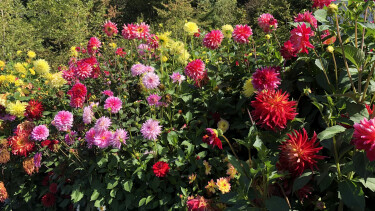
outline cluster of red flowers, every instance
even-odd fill
[[[27,121],[25,121],[17,126],[17,128],[13,136],[9,137],[8,142],[8,143],[12,150],[12,153],[15,155],[27,156],[30,152],[34,150],[35,142],[29,139],[29,138],[35,125],[34,123]]]
[[[52,151],[56,152],[58,148],[59,141],[57,140],[47,140],[49,139],[42,141],[41,144],[42,147],[47,147]]]
[[[70,89],[67,94],[71,96],[71,99],[70,103],[71,107],[77,108],[78,107],[82,107],[86,97],[87,91],[85,84],[77,83]]]
[[[308,48],[312,48],[313,50],[314,46],[309,42],[310,36],[314,36],[314,33],[309,26],[308,28],[305,23],[301,23],[303,24],[297,26],[297,28],[294,28],[291,32],[290,40],[286,41],[282,47],[280,51],[282,55],[285,59],[289,59],[296,56],[297,53],[304,53],[308,54]]]
[[[198,196],[196,197],[189,197],[187,203],[188,211],[203,211],[207,210],[208,206],[208,201],[202,196]]]

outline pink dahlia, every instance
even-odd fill
[[[149,47],[147,44],[140,44],[138,47],[138,53],[142,56],[144,56],[147,51],[148,53]]]
[[[232,36],[235,42],[242,44],[248,43],[249,41],[249,37],[253,34],[251,29],[250,26],[246,25],[236,25],[236,26],[233,32],[232,31]]]
[[[112,139],[110,141],[111,146],[115,148],[120,149],[122,144],[126,145],[126,141],[128,138],[128,132],[123,129],[117,129],[115,133],[113,135]]]
[[[65,135],[64,140],[67,145],[71,145],[74,144],[75,140],[77,136],[77,132],[73,131],[70,131]]]
[[[104,108],[106,109],[110,109],[110,112],[113,113],[118,113],[119,111],[122,107],[122,101],[117,97],[116,97],[110,96],[112,97],[108,97],[105,102]]]
[[[34,156],[34,165],[38,170],[41,166],[42,153],[41,152],[37,152]]]
[[[111,124],[111,120],[107,117],[103,116],[104,117],[101,117],[97,120],[94,128],[96,132],[99,132],[108,130],[108,129]]]
[[[144,138],[150,140],[156,140],[159,135],[161,134],[162,126],[159,125],[159,121],[157,120],[150,119],[143,123],[143,124],[141,128],[141,132]]]
[[[110,90],[106,90],[101,93],[110,97],[111,96],[113,96],[113,92]]]
[[[68,111],[59,111],[54,118],[53,123],[54,126],[60,131],[66,131],[70,130],[73,125],[73,114]]]
[[[174,71],[170,77],[172,79],[173,83],[178,83],[180,86],[182,82],[183,81],[187,78],[185,76],[180,74],[181,73],[175,72]]]
[[[262,27],[262,29],[265,33],[269,33],[276,30],[278,25],[278,24],[277,20],[270,14],[267,13],[263,14],[258,18],[258,24],[261,29]]]
[[[92,72],[92,66],[88,63],[87,63],[83,60],[79,60],[81,61],[77,61],[77,68],[74,69],[76,74],[78,77],[78,78],[82,80],[90,77]]]
[[[286,41],[282,47],[281,46],[280,52],[284,59],[287,60],[292,59],[290,58],[296,57],[296,50],[293,45],[291,41],[289,40],[287,41]]]
[[[144,70],[146,73],[149,72],[154,72],[155,70],[155,68],[151,66],[146,66],[145,65]]]
[[[324,40],[323,43],[323,44],[328,45],[333,44],[336,40],[336,36],[331,36],[331,34],[328,29],[327,30],[323,30],[321,35],[321,39]],[[326,39],[325,39],[326,37],[330,37]]]
[[[124,24],[122,32],[122,35],[124,39],[129,39],[129,40],[137,38],[137,30],[136,32],[137,26],[133,24]]]
[[[296,101],[288,101],[289,94],[285,92],[283,94],[281,90],[275,91],[277,90],[264,90],[259,92],[255,100],[251,102],[251,106],[255,109],[251,113],[255,120],[257,125],[261,125],[262,128],[269,129],[275,131],[280,130],[285,128],[289,120],[293,120],[297,114],[295,106],[296,106]]]
[[[212,30],[212,31],[206,34],[203,40],[203,45],[210,49],[214,50],[215,49],[219,47],[224,37],[223,33],[219,30]]]
[[[103,26],[103,30],[107,35],[108,36],[110,37],[117,34],[118,32],[117,25],[114,23],[108,20]]]
[[[318,147],[320,142],[317,142],[317,136],[314,131],[313,137],[309,140],[307,133],[305,129],[300,132],[295,130],[294,133],[289,133],[287,134],[289,138],[284,142],[280,145],[279,149],[281,150],[279,157],[279,162],[277,166],[279,170],[284,170],[288,171],[294,176],[301,176],[305,169],[309,169],[313,170],[317,163],[317,159],[322,159],[325,157],[317,154],[323,147]]]
[[[155,49],[159,47],[159,41],[158,43],[159,38],[154,34],[150,34],[147,38],[147,43],[151,48]]]
[[[150,72],[145,75],[144,76],[142,80],[144,86],[148,89],[153,89],[157,87],[160,83],[159,76],[152,72]]]
[[[113,135],[111,131],[103,130],[105,131],[96,132],[93,143],[91,143],[97,146],[102,149],[108,147],[110,143],[110,139],[111,140]]]
[[[261,91],[264,89],[277,89],[280,84],[280,80],[279,76],[280,74],[277,69],[278,68],[272,67],[263,67],[261,68],[256,70],[256,71],[252,76],[252,81],[253,87],[259,91]]]
[[[87,47],[88,53],[92,55],[92,54],[97,53],[99,48],[101,47],[101,43],[99,39],[95,37],[91,37],[88,43]]]
[[[306,27],[306,25],[307,24],[303,23],[302,24],[298,26],[291,31],[291,35],[290,39],[294,47],[297,51],[298,54],[300,52],[308,54],[308,49],[306,48],[311,48],[313,49],[314,47],[309,41],[310,36],[312,35],[312,31],[310,27]]]
[[[49,135],[49,131],[47,127],[44,125],[38,125],[40,126],[36,126],[33,130],[31,134],[32,139],[39,141],[45,140],[47,139]]]
[[[88,145],[88,148],[91,148],[94,142],[95,138],[96,132],[94,128],[91,128],[90,130],[86,132],[85,139]]]
[[[157,105],[159,101],[161,98],[161,96],[159,96],[156,94],[151,94],[147,99],[147,101],[150,106],[155,105]]]
[[[185,68],[185,74],[189,77],[195,80],[196,81],[202,78],[203,78],[205,71],[205,65],[203,61],[199,59],[198,59],[191,61]]]
[[[131,68],[131,72],[133,76],[137,76],[142,74],[145,73],[145,65],[138,63],[140,64],[134,64]]]
[[[144,39],[148,37],[149,36],[150,28],[149,30],[149,25],[144,23],[143,21],[141,24],[137,24],[136,27],[135,32],[136,30],[136,35],[138,39]]]
[[[367,158],[371,161],[375,161],[375,119],[371,119],[369,120],[365,117],[363,120],[358,123],[353,124],[354,128],[354,132],[352,142],[356,147],[357,149],[361,150],[365,150]]]
[[[83,109],[83,113],[82,118],[83,116],[83,122],[86,124],[90,124],[92,121],[93,116],[94,118],[94,114],[90,106],[88,106]]]
[[[328,6],[332,2],[335,0],[313,0],[314,4],[313,2],[313,7],[319,7],[321,10],[324,6]]]
[[[316,18],[312,15],[312,12],[306,11],[304,13],[300,13],[295,17],[294,22],[306,22],[308,23],[315,28],[317,28],[317,22]]]

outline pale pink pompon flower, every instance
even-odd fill
[[[141,132],[144,138],[150,140],[156,140],[159,135],[161,134],[162,126],[159,125],[159,121],[157,120],[149,119],[142,125]]]
[[[73,125],[73,115],[71,112],[67,111],[59,111],[54,118],[53,122],[51,123],[60,131],[66,131],[70,130]]]
[[[144,65],[139,63],[140,64],[134,64],[131,68],[131,72],[133,76],[137,76],[142,74],[145,73],[146,70]]]
[[[94,128],[96,132],[100,132],[103,131],[108,130],[108,129],[111,124],[111,120],[107,117],[103,116],[104,117],[101,117],[97,120]]]
[[[84,107],[83,112],[83,122],[86,124],[90,124],[92,121],[93,116],[94,118],[94,114],[90,106],[86,106],[88,107]]]
[[[47,139],[49,135],[49,131],[47,127],[44,125],[38,125],[40,126],[36,126],[33,130],[31,134],[32,139],[39,141],[45,140]]]
[[[117,129],[115,133],[113,135],[112,139],[110,141],[110,145],[115,148],[120,149],[122,144],[126,145],[126,141],[128,138],[128,132],[123,129]]]
[[[150,72],[145,75],[144,76],[142,80],[144,86],[148,89],[153,89],[157,87],[160,83],[159,76],[152,72]]]
[[[105,102],[104,108],[106,109],[110,109],[110,112],[113,113],[118,113],[122,107],[122,101],[117,97],[110,96],[112,97],[108,97]]]

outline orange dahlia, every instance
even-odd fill
[[[255,119],[257,124],[262,126],[262,128],[269,129],[274,131],[282,129],[286,127],[288,120],[293,120],[297,114],[295,106],[296,106],[296,101],[288,101],[289,94],[285,92],[283,94],[281,90],[275,91],[277,90],[264,90],[257,95],[255,100],[251,102],[251,106],[255,109],[251,113]]]
[[[3,182],[1,180],[0,185],[0,202],[2,202],[2,203],[8,198],[8,194]]]
[[[35,170],[34,159],[33,157],[28,157],[30,158],[26,158],[23,162],[23,167],[25,171],[28,175],[32,175],[33,174]]]
[[[289,139],[282,143],[279,148],[281,151],[279,157],[279,163],[277,164],[277,168],[282,171],[283,170],[288,171],[294,176],[299,176],[308,168],[312,170],[316,169],[317,160],[325,157],[317,154],[323,147],[318,147],[319,143],[320,142],[316,142],[317,136],[315,131],[313,137],[309,140],[307,133],[303,128],[302,133],[296,130],[291,134],[287,134]]]
[[[10,159],[10,154],[8,150],[6,149],[8,148],[0,148],[0,164],[4,164],[8,162]]]

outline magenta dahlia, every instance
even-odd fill
[[[149,72],[143,76],[142,81],[143,85],[148,89],[153,89],[157,87],[160,83],[160,79],[159,78],[157,74],[156,76],[156,74],[152,72]]]
[[[137,24],[135,29],[136,37],[139,39],[145,39],[149,36],[150,28],[149,30],[149,25],[144,23],[143,21],[141,24]]]
[[[235,42],[242,44],[248,43],[249,41],[249,37],[253,34],[251,29],[250,26],[246,25],[236,25],[236,26],[233,32],[232,31],[232,36]]]
[[[214,50],[215,49],[219,47],[221,43],[224,38],[224,37],[223,33],[219,30],[212,30],[212,31],[206,34],[203,40],[203,45],[210,49]]]
[[[150,106],[156,105],[158,104],[160,99],[161,99],[161,96],[159,96],[156,94],[151,94],[148,98],[147,96],[147,101]]]
[[[284,59],[286,60],[293,59],[291,58],[296,57],[296,50],[293,45],[291,41],[289,40],[287,41],[286,41],[282,47],[281,46],[280,52]]]
[[[291,35],[290,40],[293,45],[293,46],[297,51],[298,54],[299,52],[308,54],[308,49],[306,48],[311,48],[313,49],[314,47],[309,41],[310,36],[312,35],[312,31],[310,27],[306,27],[306,25],[305,23],[301,23],[303,24],[299,25],[291,31]]]
[[[205,65],[203,61],[199,59],[198,59],[191,61],[185,68],[185,74],[189,77],[196,81],[203,78],[205,71]]]
[[[91,37],[88,43],[87,47],[88,53],[92,55],[92,54],[97,53],[99,48],[101,47],[101,43],[99,39],[95,37]]]
[[[66,131],[70,130],[73,125],[73,115],[71,112],[67,111],[59,111],[54,118],[54,119],[52,123],[59,131]]]
[[[137,26],[134,24],[124,24],[122,32],[122,35],[124,39],[128,39],[129,40],[137,38]]]
[[[110,37],[114,35],[118,34],[118,32],[117,25],[114,23],[108,20],[103,26],[103,30],[107,35],[108,36]]]
[[[369,120],[365,117],[363,120],[358,123],[353,124],[354,130],[353,138],[352,140],[352,144],[354,144],[357,149],[361,150],[365,150],[367,158],[371,161],[375,161],[375,119],[371,119]]]
[[[314,4],[313,2],[313,7],[316,7],[321,9],[325,6],[327,6],[331,4],[331,2],[335,1],[333,0],[313,0]]]
[[[252,81],[253,87],[259,91],[261,91],[264,89],[277,89],[280,84],[280,76],[279,78],[280,73],[279,73],[277,68],[273,67],[263,67],[258,69],[257,69],[255,73],[252,76]]]
[[[113,113],[118,113],[122,107],[122,101],[117,97],[116,97],[110,96],[112,97],[108,97],[105,102],[104,109],[110,109],[110,112]]]
[[[317,27],[317,21],[315,17],[313,16],[312,12],[306,11],[304,13],[300,13],[295,17],[294,22],[306,22],[308,23],[316,29]]]
[[[262,29],[265,33],[269,33],[276,30],[278,25],[278,24],[277,20],[270,14],[267,13],[263,14],[258,18],[258,24],[261,29],[262,27]]]
[[[47,139],[49,135],[49,131],[47,127],[44,125],[38,125],[40,126],[36,126],[33,130],[31,134],[32,139],[39,141],[45,140]]]

